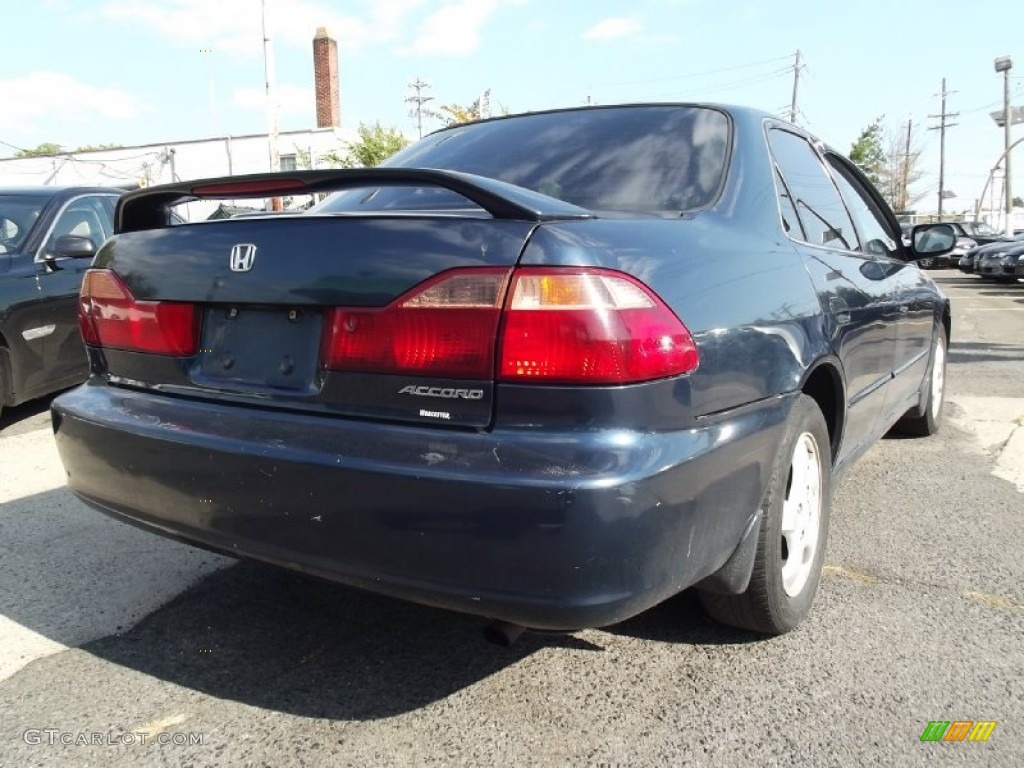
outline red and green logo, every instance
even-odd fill
[[[988,740],[997,724],[997,721],[930,721],[920,737],[921,742],[935,742],[942,741],[949,742],[978,741],[983,742]]]

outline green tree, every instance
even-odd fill
[[[441,106],[438,110],[424,112],[429,116],[441,120],[445,127],[449,127],[490,117],[490,88],[477,99],[469,105],[452,104]],[[503,106],[503,112],[508,113]]]
[[[63,153],[60,145],[50,142],[40,143],[36,148],[19,150],[14,157],[33,157],[54,155]]]
[[[115,149],[120,149],[124,145],[108,143],[103,143],[101,144],[80,146],[74,151],[79,152],[97,151]]]
[[[881,118],[877,118],[874,122],[864,129],[852,146],[849,155],[850,160],[860,168],[876,188],[884,191],[883,177],[885,173],[887,160],[883,142],[884,135]]]
[[[1024,198],[1018,196],[1014,196],[1012,202],[1012,207],[1024,207]]]
[[[345,168],[371,167],[376,166],[409,144],[409,140],[396,128],[382,126],[379,121],[371,125],[360,123],[357,130],[359,137],[357,141],[345,143],[342,150],[326,153],[322,159],[329,164]]]

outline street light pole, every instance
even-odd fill
[[[994,66],[997,73],[1002,72],[1004,76],[1004,110],[1003,114],[1004,126],[1005,176],[1004,187],[1005,234],[1009,237],[1013,237],[1012,206],[1012,181],[1010,152],[1011,142],[1011,130],[1012,118],[1010,106],[1010,79],[1009,74],[1012,68],[1012,59],[1008,56],[995,58]]]

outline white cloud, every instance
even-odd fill
[[[286,84],[276,86],[274,93],[278,102],[280,114],[291,114],[306,115],[311,121],[315,108],[315,96],[312,88],[307,88]],[[234,91],[230,100],[230,105],[235,108],[265,111],[266,107],[266,97],[264,88],[242,88]]]
[[[167,0],[156,4],[142,3],[137,0],[107,0],[100,10],[101,15],[111,21],[146,28],[181,45],[190,45],[216,52],[259,54],[263,38],[260,5],[256,0]],[[268,34],[275,43],[309,46],[318,27],[326,26],[341,48],[349,52],[356,52],[370,45],[398,40],[411,13],[423,4],[425,0],[363,0],[347,3],[359,13],[338,13],[332,4],[315,0],[266,0]]]
[[[96,117],[114,120],[129,120],[139,117],[146,108],[144,104],[122,89],[111,86],[99,86],[87,83],[65,73],[38,71],[16,78],[0,80],[0,103],[17,107],[5,111],[5,125],[21,129],[31,129],[38,123],[50,118],[58,118],[62,121],[84,121]]]
[[[499,6],[499,0],[457,0],[447,3],[423,21],[412,44],[398,51],[404,55],[437,56],[465,56],[475,52],[480,48],[482,28]]]
[[[602,20],[582,33],[583,39],[592,40],[608,40],[636,35],[643,27],[642,22],[635,18],[615,17]]]

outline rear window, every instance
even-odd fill
[[[511,117],[473,125],[459,126],[432,134],[389,159],[385,166],[418,167],[461,171],[504,181],[598,212],[653,213],[676,213],[706,206],[714,201],[724,176],[730,137],[729,121],[721,111],[700,107],[652,106],[621,108],[596,108]],[[362,211],[464,208],[472,205],[452,192],[425,186],[354,190],[338,193],[314,210],[325,213]]]

